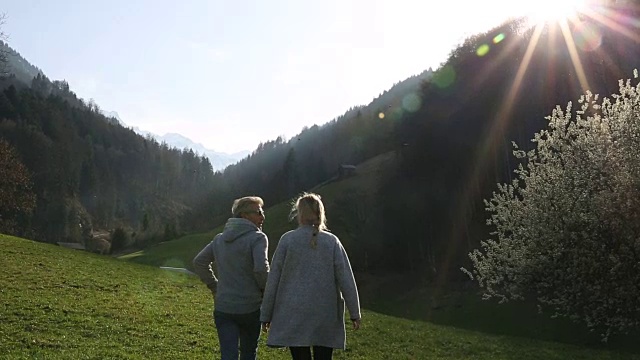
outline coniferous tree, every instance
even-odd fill
[[[19,159],[18,155],[12,146],[4,140],[0,138],[0,232],[7,233],[18,234],[22,233],[22,229],[35,207],[36,197],[32,190],[32,185],[29,172]]]

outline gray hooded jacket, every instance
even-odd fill
[[[218,234],[193,260],[194,269],[199,278],[215,293],[215,310],[226,313],[235,314],[251,313],[260,309],[263,294],[269,269],[268,254],[268,237],[254,224],[245,218],[229,218],[222,233]]]

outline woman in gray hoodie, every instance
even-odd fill
[[[268,331],[267,345],[273,347],[289,347],[293,359],[311,359],[311,347],[315,360],[332,358],[333,349],[344,349],[346,341],[344,314],[345,300],[354,329],[359,329],[361,315],[357,288],[348,257],[338,237],[327,231],[324,206],[319,195],[308,193],[299,197],[292,210],[296,215],[299,226],[296,230],[289,231],[282,236],[274,254],[261,308],[261,317],[263,331]]]
[[[261,231],[264,219],[263,199],[252,196],[235,199],[232,208],[233,218],[229,218],[222,233],[216,235],[212,241],[194,258],[193,263],[195,272],[211,291],[215,299],[214,308],[214,320],[218,335],[222,360],[238,360],[238,352],[241,360],[255,360],[260,332],[260,306],[269,268],[267,256],[268,237]]]

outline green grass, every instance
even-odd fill
[[[211,359],[219,356],[215,329],[211,320],[212,300],[206,288],[194,277],[161,270],[157,268],[7,236],[0,235],[3,252],[0,270],[0,359]],[[362,330],[347,332],[347,351],[337,351],[335,359],[640,359],[639,355],[503,335],[494,335],[421,321],[386,315],[364,309]],[[289,359],[285,350],[267,348],[262,337],[259,350],[260,359]]]
[[[207,316],[211,309],[211,299],[195,280],[186,276],[70,249],[0,235],[4,253],[0,273],[0,303],[4,307],[0,313],[0,353],[9,358],[56,359],[141,358],[203,358],[212,351],[214,334]]]
[[[462,289],[454,283],[442,286],[426,285],[418,285],[417,274],[388,276],[376,280],[379,286],[373,287],[367,284],[372,281],[366,277],[361,295],[363,306],[370,310],[401,318],[420,321],[501,336],[510,336],[564,343],[594,349],[615,349],[631,353],[640,354],[640,345],[637,341],[640,335],[640,330],[629,334],[616,334],[610,337],[608,343],[602,343],[599,335],[594,332],[589,332],[584,325],[575,323],[565,318],[551,318],[548,314],[539,312],[536,305],[528,302],[511,302],[501,305],[495,300],[483,300],[476,289]]]
[[[221,226],[207,233],[187,235],[175,240],[164,242],[139,251],[120,256],[119,259],[142,264],[156,266],[156,267],[163,266],[185,268],[192,269],[192,259],[202,248],[212,240],[215,235],[222,230]]]

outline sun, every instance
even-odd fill
[[[539,0],[535,1],[528,1],[523,5],[524,14],[533,25],[542,25],[562,22],[574,19],[588,7],[588,0]]]

